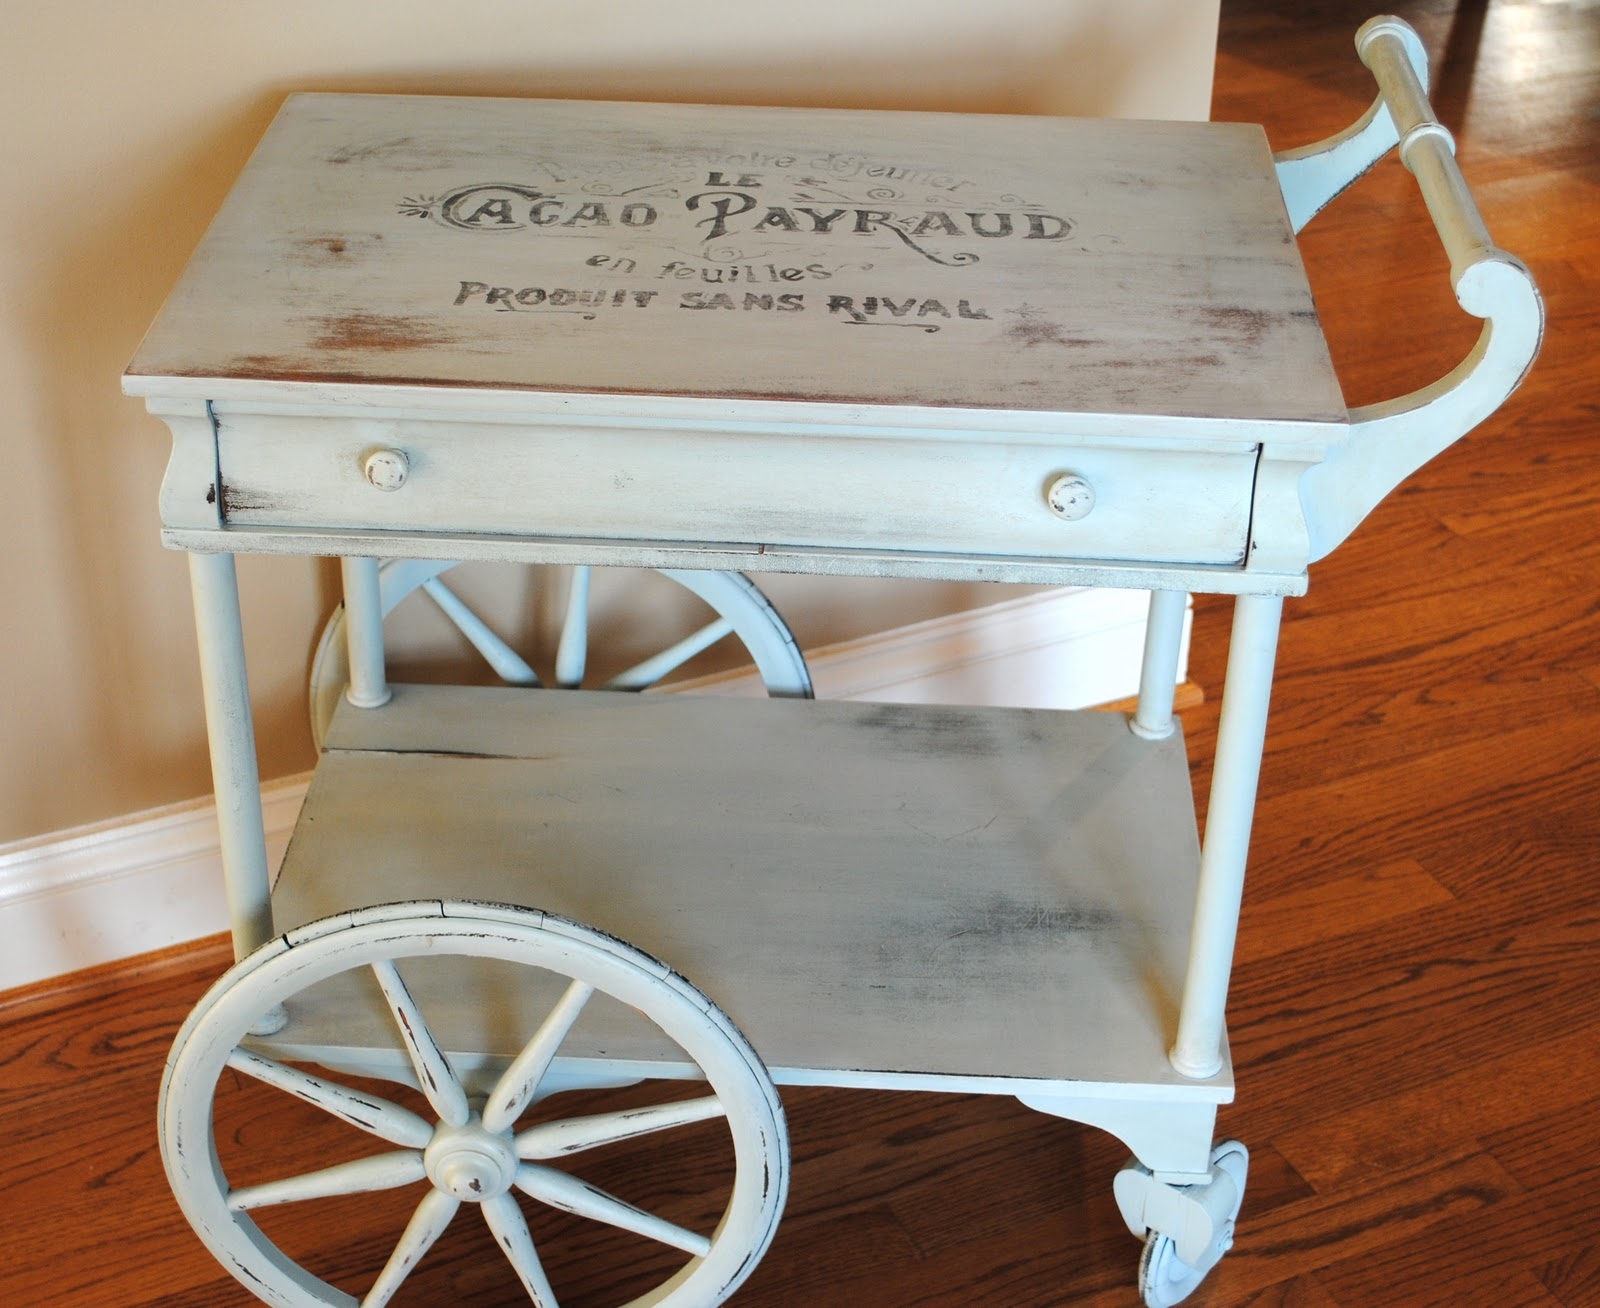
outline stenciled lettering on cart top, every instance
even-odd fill
[[[711,169],[700,173],[698,186],[669,183],[615,189],[610,183],[557,191],[517,184],[480,183],[463,186],[439,196],[407,198],[398,205],[405,214],[434,220],[454,229],[483,233],[533,232],[625,235],[650,229],[697,238],[702,245],[734,238],[758,238],[787,242],[890,236],[931,262],[948,266],[974,265],[982,257],[973,249],[954,246],[996,240],[1059,241],[1074,229],[1074,221],[1008,196],[984,201],[938,196],[875,185],[859,201],[837,177],[782,178],[774,186],[762,172]],[[864,167],[860,176],[872,180]]]

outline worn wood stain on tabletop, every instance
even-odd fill
[[[289,100],[241,178],[129,375],[698,396],[1339,423],[1345,411],[1259,128],[1056,119],[373,96],[298,95]]]

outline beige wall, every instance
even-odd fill
[[[359,0],[57,0],[7,6],[0,27],[8,74],[0,83],[0,171],[8,190],[0,212],[0,437],[5,470],[0,559],[5,636],[0,690],[0,843],[208,792],[184,564],[158,547],[154,505],[167,447],[165,429],[118,393],[117,377],[231,180],[286,91],[306,89],[665,99],[1199,118],[1208,110],[1218,0],[875,0],[811,0],[805,5],[749,0],[389,0],[380,6]],[[317,562],[246,560],[242,568],[265,777],[310,766],[302,698],[310,644],[333,595],[330,568]],[[776,579],[771,588],[804,643],[842,638],[991,599],[966,587]]]

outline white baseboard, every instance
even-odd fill
[[[227,929],[214,805],[210,797],[0,846],[0,991],[208,936]],[[816,650],[807,656],[819,698],[1077,708],[1126,697],[1137,691],[1146,603],[1144,592],[1058,589]],[[308,776],[272,781],[262,789],[270,861],[280,860],[308,785]],[[760,682],[752,673],[700,679],[671,688],[760,695]]]
[[[208,936],[228,929],[214,802],[207,797],[0,847],[0,991]],[[309,774],[272,782],[263,788],[263,813],[273,867],[281,858],[309,782]]]
[[[906,703],[940,703],[1049,708],[1083,708],[1131,696],[1137,692],[1149,593],[1115,589],[1057,589],[808,651],[807,660],[817,698]],[[757,696],[764,692],[754,669],[678,682],[669,688]],[[1185,676],[1189,629],[1186,617],[1178,680]]]

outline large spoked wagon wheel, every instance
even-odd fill
[[[627,1288],[625,1308],[699,1308],[720,1303],[743,1281],[772,1240],[788,1186],[787,1134],[781,1104],[763,1065],[733,1024],[695,987],[634,947],[569,921],[518,908],[434,901],[364,909],[313,923],[272,941],[233,967],[196,1006],[175,1040],[161,1091],[161,1147],[171,1184],[189,1221],[220,1262],[258,1297],[284,1308],[377,1308],[390,1303],[463,1207],[477,1209],[529,1301],[550,1308],[559,1303],[530,1220],[548,1215],[598,1236],[603,1228],[630,1232],[651,1257],[652,1289]],[[569,1115],[553,1109],[547,1079],[592,1000],[641,1013],[697,1067],[709,1093],[659,1098],[621,1111]],[[420,1096],[396,1084],[392,1094],[274,1055],[248,1032],[283,1003],[292,1037],[299,1000],[317,986],[353,982],[365,987]],[[537,968],[551,995],[488,1077],[471,1053],[447,1049],[446,1026],[430,1021],[426,967]],[[585,1163],[614,1146],[661,1150],[682,1132],[708,1131],[733,1160],[726,1205],[699,1195],[703,1225],[682,1224],[612,1194],[585,1178]],[[272,1212],[310,1209],[323,1234],[341,1233],[356,1207],[379,1197],[398,1200],[392,1233],[365,1241],[374,1256],[363,1272],[341,1268],[337,1286],[284,1250],[263,1227]],[[341,1146],[315,1145],[304,1165],[240,1184],[254,1169],[237,1157],[240,1140],[270,1142],[277,1169],[286,1130],[269,1114],[248,1130],[228,1126],[228,1158],[219,1152],[218,1083],[252,1088],[271,1103],[309,1117]]]
[[[742,574],[732,572],[661,569],[657,573],[698,597],[714,614],[710,621],[595,688],[638,691],[655,684],[716,643],[735,636],[745,647],[770,695],[809,698],[812,688],[803,657],[786,624],[757,586]],[[397,559],[383,561],[379,568],[381,605],[385,618],[417,591],[427,596],[479,654],[495,675],[505,684],[537,686],[543,683],[531,665],[442,579],[445,572],[458,566],[457,562]],[[310,682],[310,709],[313,737],[319,748],[349,675],[342,604],[326,623],[314,652]],[[593,569],[583,566],[572,568],[551,684],[565,689],[586,685],[590,633],[589,610]]]

